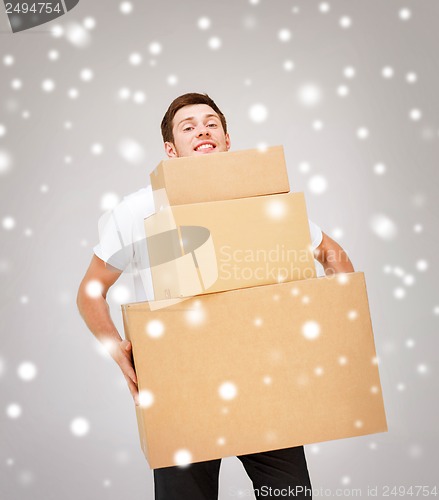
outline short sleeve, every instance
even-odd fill
[[[310,232],[311,242],[312,249],[314,250],[319,246],[322,241],[323,235],[322,236],[322,231],[320,227],[310,220],[308,218]]]
[[[134,252],[132,243],[133,225],[134,221],[130,210],[125,200],[124,200],[112,210],[107,212],[102,215],[98,222],[99,238],[99,243],[93,249],[94,252],[101,260],[122,271],[133,261]]]

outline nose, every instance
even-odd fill
[[[197,133],[197,137],[208,136],[209,138],[210,134],[210,131],[203,125],[201,125]]]

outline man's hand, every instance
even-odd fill
[[[132,352],[132,343],[125,339],[117,343],[111,353],[113,358],[119,366],[122,371],[127,383],[132,396],[136,405],[139,406],[139,396],[137,383],[137,379],[134,367]]]
[[[322,265],[326,275],[332,275],[338,273],[347,273],[354,272],[354,268],[347,254],[340,245],[326,234],[323,233],[322,241],[318,247],[314,251],[314,256]]]

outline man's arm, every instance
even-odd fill
[[[121,369],[124,375],[136,405],[138,405],[138,395],[137,380],[133,364],[131,343],[127,340],[122,340],[111,318],[106,297],[109,288],[115,283],[123,272],[106,264],[94,254],[87,271],[79,287],[77,297],[77,305],[80,313],[86,324],[95,337],[102,342]]]
[[[322,265],[326,275],[330,275],[338,273],[345,273],[354,272],[354,268],[347,254],[339,244],[323,232],[323,236],[322,241],[318,247],[314,251],[314,256]]]

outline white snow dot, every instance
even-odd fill
[[[6,463],[9,467],[10,466],[14,465],[15,461],[14,463],[14,459],[10,458],[9,457],[6,461]]]
[[[2,225],[5,230],[11,230],[15,227],[16,223],[14,218],[10,216],[7,216],[2,219]]]
[[[330,11],[330,6],[327,2],[323,2],[319,4],[319,11],[323,13],[326,13]]]
[[[319,195],[323,193],[327,190],[328,184],[326,178],[322,175],[314,175],[309,179],[308,184],[308,188],[312,193],[317,194]]]
[[[143,59],[141,54],[136,52],[129,55],[129,63],[132,65],[137,66],[141,64],[143,60]]]
[[[154,402],[154,395],[151,391],[147,390],[143,390],[139,391],[139,405],[144,408],[148,408],[152,406]]]
[[[342,366],[346,365],[348,361],[346,356],[340,356],[338,359],[339,364]]]
[[[81,48],[88,46],[91,40],[91,37],[89,33],[81,24],[77,23],[72,23],[66,26],[65,36],[70,43],[76,47]]]
[[[417,367],[417,370],[419,374],[426,374],[428,372],[428,368],[427,365],[423,364],[419,364]]]
[[[314,372],[316,376],[320,376],[323,375],[324,371],[323,367],[322,367],[319,366],[314,369]]]
[[[321,130],[323,127],[323,122],[319,120],[315,120],[312,125],[314,130]]]
[[[255,123],[260,123],[264,122],[267,118],[268,114],[268,110],[266,106],[262,104],[258,103],[252,105],[249,110],[249,119]]]
[[[98,143],[94,143],[93,145],[92,143],[91,150],[92,154],[97,155],[98,155],[102,154],[103,150],[103,148],[102,144]]]
[[[48,52],[48,58],[53,61],[58,60],[59,58],[59,53],[58,51],[53,49]]]
[[[272,219],[277,219],[277,220],[281,219],[285,216],[287,212],[287,208],[284,202],[278,200],[274,200],[272,201],[266,201],[265,210],[267,216]]]
[[[97,298],[102,296],[102,292],[104,288],[102,283],[98,280],[90,280],[86,285],[86,294],[91,298]]]
[[[25,304],[26,304],[30,301],[29,300],[28,296],[23,295],[23,296],[20,297],[20,303]]]
[[[418,121],[422,116],[422,112],[418,109],[412,109],[409,113],[410,118],[414,121]]]
[[[83,24],[85,28],[90,30],[95,28],[96,24],[96,22],[94,18],[92,17],[87,17],[83,20]]]
[[[223,446],[224,445],[226,441],[224,437],[219,437],[217,440],[217,444],[221,446]]]
[[[161,337],[164,333],[165,329],[165,327],[162,321],[158,320],[152,320],[147,323],[146,328],[146,333],[152,338],[157,338]]]
[[[133,9],[132,3],[128,1],[122,1],[119,7],[121,13],[126,15],[131,13]]]
[[[345,273],[337,273],[336,275],[337,283],[341,285],[344,285],[348,283],[349,281],[349,276]]]
[[[343,476],[341,479],[341,483],[344,485],[346,485],[350,484],[351,480],[349,476]]]
[[[101,196],[100,206],[103,211],[111,210],[119,203],[120,199],[118,195],[116,193],[112,192],[108,192],[104,194]]]
[[[258,317],[254,319],[254,325],[258,327],[262,325],[263,322],[261,318],[259,317]]]
[[[82,417],[78,417],[74,419],[73,419],[70,424],[70,431],[71,431],[73,435],[80,437],[84,436],[84,435],[88,434],[90,427],[88,420]]]
[[[230,400],[235,398],[237,394],[237,388],[235,384],[231,382],[223,382],[225,383],[221,384],[218,390],[220,397],[225,400]]]
[[[55,38],[59,38],[64,35],[64,29],[62,26],[58,25],[53,25],[51,28],[51,35]]]
[[[204,30],[206,30],[210,28],[211,24],[211,22],[209,18],[207,17],[201,17],[200,19],[199,17],[197,24],[199,29]]]
[[[350,310],[348,313],[348,319],[352,321],[358,318],[358,312],[355,310]]]
[[[290,30],[286,29],[281,29],[278,34],[279,41],[286,42],[290,40],[292,35]]]
[[[129,98],[131,94],[131,92],[128,88],[124,87],[119,90],[118,95],[120,99],[125,100]]]
[[[360,420],[356,420],[354,423],[355,427],[358,428],[362,428],[363,426],[363,422]]]
[[[285,60],[283,64],[283,67],[285,71],[291,71],[293,70],[295,66],[294,67],[294,62],[290,60]]]
[[[423,230],[423,226],[420,224],[415,224],[413,228],[414,232],[419,233],[421,233]]]
[[[306,321],[302,326],[302,334],[306,339],[311,340],[317,339],[320,335],[320,326],[318,322],[314,321]]]
[[[406,294],[406,290],[405,289],[401,287],[396,287],[398,288],[395,288],[393,293],[395,298],[400,299],[404,298]]]
[[[30,114],[28,110],[24,110],[22,113],[23,120],[24,119],[28,119],[30,116]]]
[[[348,16],[344,16],[340,19],[339,23],[342,28],[349,28],[352,24],[352,20]]]
[[[123,304],[129,302],[129,301],[131,297],[130,291],[128,287],[124,285],[118,285],[115,287],[113,286],[111,290],[111,297],[113,301],[119,304]]]
[[[27,228],[24,230],[24,234],[27,238],[28,237],[32,236],[33,232],[31,228]]]
[[[351,79],[355,77],[356,73],[355,68],[353,67],[349,66],[344,68],[343,73],[346,78]]]
[[[400,392],[404,391],[406,387],[405,388],[405,384],[401,383],[398,383],[397,386],[397,390]]]
[[[385,215],[381,214],[377,214],[372,217],[370,221],[370,226],[373,232],[379,237],[384,240],[391,240],[395,238],[397,234],[397,228],[394,222],[390,218]]]
[[[298,168],[300,172],[305,174],[310,172],[310,164],[307,162],[301,162],[298,167]]]
[[[260,0],[249,0],[249,3],[253,5],[255,5],[259,4]]]
[[[404,8],[399,11],[399,18],[404,21],[410,19],[411,17],[411,12],[408,8]]]
[[[349,94],[349,89],[348,87],[344,85],[340,85],[337,89],[337,94],[342,97],[343,97]]]
[[[79,93],[77,89],[76,88],[72,88],[68,90],[68,94],[69,98],[74,99],[76,99],[79,95]]]
[[[208,45],[210,49],[214,50],[218,50],[221,47],[222,43],[221,39],[218,37],[211,37],[208,41]]]
[[[51,92],[53,91],[55,87],[55,82],[54,84],[53,80],[47,79],[43,81],[41,86],[42,88],[45,92]]]
[[[157,55],[161,53],[162,51],[162,46],[159,42],[155,41],[149,44],[149,52],[153,55]]]
[[[37,373],[37,369],[34,363],[30,362],[22,362],[18,367],[17,371],[18,375],[21,379],[25,381],[29,381],[34,379]]]
[[[410,286],[414,284],[415,280],[414,276],[409,274],[403,277],[403,281],[405,285]]]
[[[416,267],[418,271],[423,272],[427,270],[428,268],[428,262],[425,260],[421,259],[416,262]]]
[[[362,127],[357,130],[357,137],[360,139],[366,139],[369,135],[369,130],[366,128]]]
[[[13,419],[17,418],[21,416],[22,412],[21,406],[16,403],[12,403],[8,405],[6,409],[6,413],[9,418]]]
[[[135,164],[139,164],[143,162],[145,157],[145,152],[142,146],[136,141],[132,139],[127,138],[120,141],[118,148],[119,153],[122,157],[124,159],[130,163]]]
[[[417,80],[417,75],[413,72],[409,72],[411,73],[407,73],[406,77],[406,81],[409,83],[415,83]]]
[[[263,383],[266,385],[270,385],[272,382],[272,377],[268,376],[264,376],[263,379]]]
[[[176,451],[174,455],[174,461],[175,465],[182,467],[186,466],[190,464],[192,460],[192,455],[189,450],[183,449],[179,449],[181,450]]]
[[[300,87],[298,92],[298,96],[300,103],[304,105],[309,107],[314,106],[320,102],[321,98],[321,90],[317,85],[309,83]]]
[[[13,56],[8,54],[3,57],[3,64],[6,66],[10,66],[14,64],[14,58]]]
[[[133,95],[133,101],[137,104],[141,104],[145,102],[146,100],[146,96],[144,92],[140,91],[136,91]]]
[[[394,71],[392,67],[387,66],[383,68],[381,73],[384,78],[389,79],[393,77],[394,75]]]
[[[6,127],[2,124],[0,124],[0,137],[3,137],[6,133]]]
[[[435,306],[433,309],[433,313],[436,315],[439,315],[439,306]]]
[[[379,391],[378,387],[376,386],[371,386],[370,390],[372,394],[377,394]]]
[[[14,90],[18,90],[22,88],[22,81],[19,79],[13,79],[11,82],[11,86]]]
[[[5,150],[0,149],[0,175],[2,174],[6,174],[10,169],[12,165],[12,159],[9,153]]]
[[[72,127],[72,123],[70,121],[66,121],[65,123],[64,121],[64,128],[68,130],[70,130]]]
[[[405,343],[406,347],[411,349],[412,348],[414,347],[415,343],[416,342],[412,339],[407,339]]]
[[[422,448],[418,445],[411,445],[408,452],[410,457],[413,459],[418,459],[422,456],[423,452]]]
[[[103,482],[103,486],[107,488],[111,486],[111,481],[109,479],[105,479]]]
[[[333,229],[332,234],[333,238],[336,239],[342,239],[344,235],[344,232],[342,228],[337,227]]]
[[[382,175],[386,172],[387,168],[384,164],[380,163],[376,163],[373,168],[376,175]]]
[[[206,316],[205,310],[202,307],[200,302],[196,301],[191,309],[187,310],[185,314],[186,321],[190,324],[194,326],[197,326],[203,324],[205,320]]]
[[[70,156],[65,156],[64,159],[65,163],[70,164],[72,161],[72,157]]]
[[[167,77],[167,81],[168,85],[173,86],[177,84],[178,82],[178,78],[177,76],[172,74]]]
[[[80,75],[81,80],[87,82],[92,80],[94,75],[92,70],[88,68],[85,68],[81,70]]]

